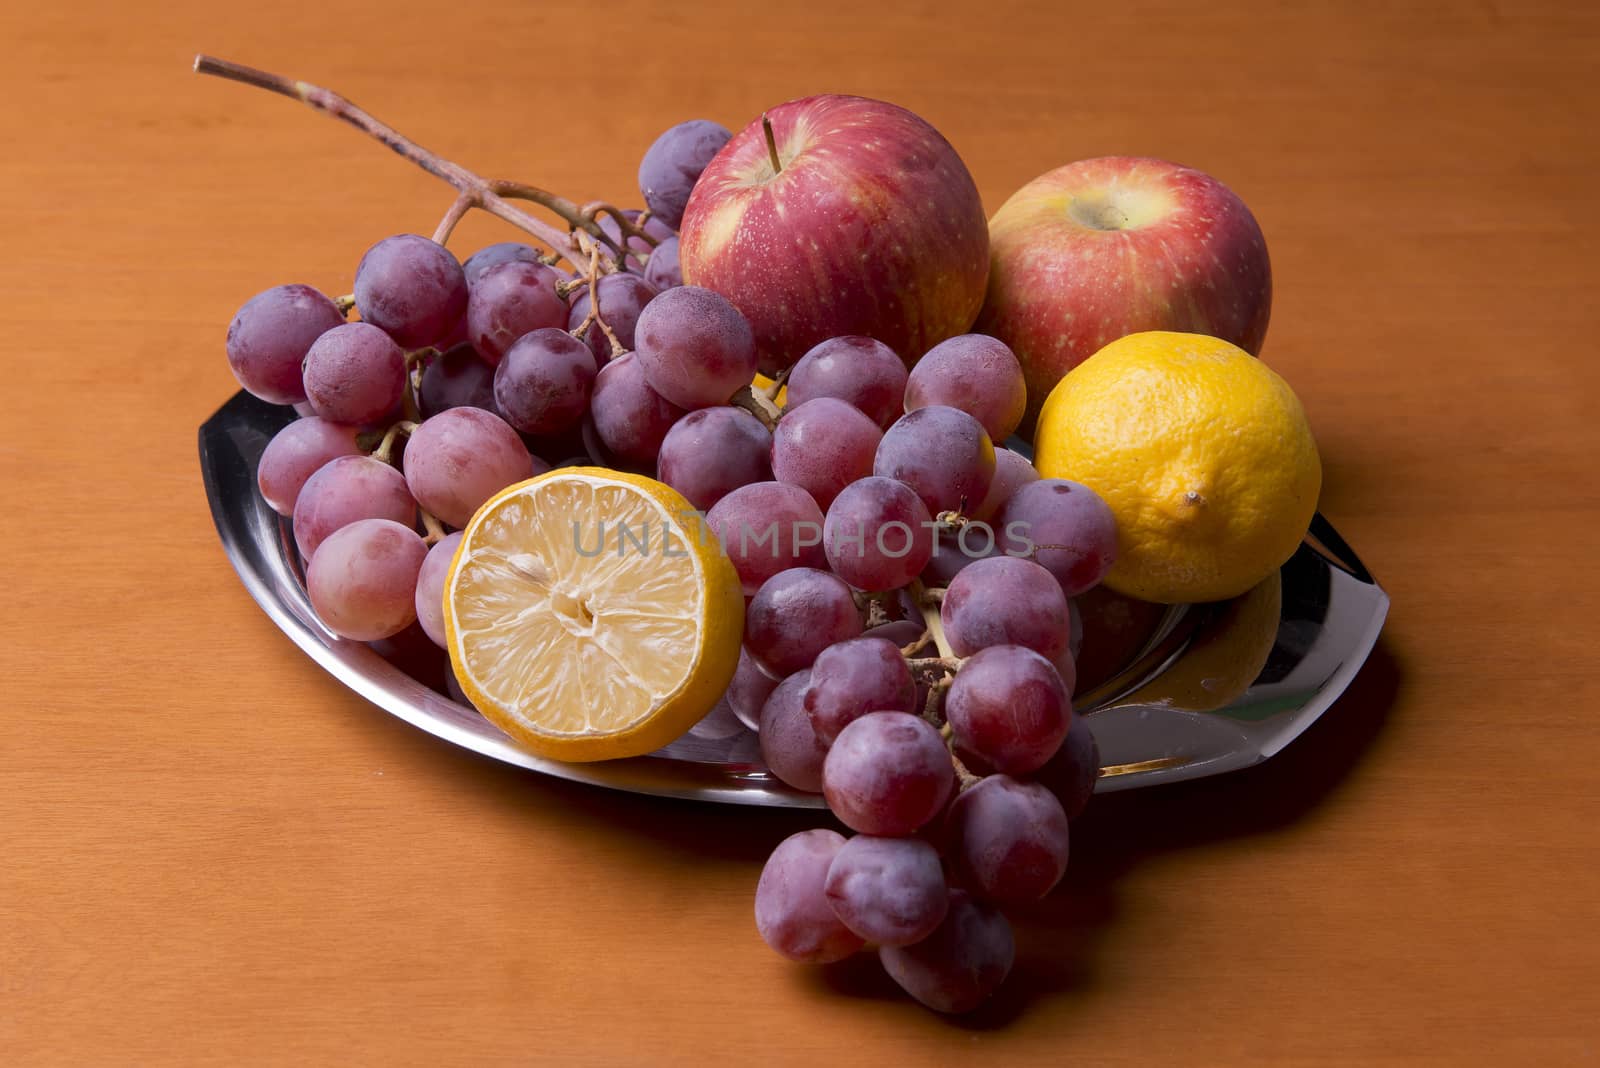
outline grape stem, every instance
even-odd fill
[[[372,453],[372,458],[384,463],[393,464],[392,454],[395,443],[401,435],[409,436],[417,427],[419,423],[408,420],[401,420],[390,426],[376,448]]]
[[[426,510],[419,507],[422,523],[426,531],[423,542],[430,547],[447,536],[446,532],[440,520]]]
[[[959,665],[959,661],[950,645],[944,631],[940,614],[939,604],[943,596],[943,590],[929,590],[919,578],[911,583],[911,592],[918,604],[927,627],[942,658],[952,659]]]
[[[334,303],[336,308],[340,314],[347,317],[352,308],[355,306],[355,298],[353,293],[334,298]]]
[[[591,326],[598,326],[610,343],[612,359],[624,355],[626,350],[612,329],[605,321],[601,314],[600,297],[597,283],[599,272],[599,258],[598,247],[590,243],[590,258],[586,273],[586,280],[590,301],[590,309],[578,327],[571,331],[572,335],[581,340]]]
[[[761,391],[755,389],[753,385],[747,385],[738,390],[727,403],[732,406],[741,408],[751,413],[770,431],[775,428],[782,414],[781,410]]]
[[[790,366],[785,368],[778,372],[771,382],[762,392],[766,398],[776,404],[778,395],[783,389],[794,367]]]

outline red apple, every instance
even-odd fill
[[[816,343],[840,335],[867,335],[889,345],[909,364],[937,342],[968,331],[982,303],[989,266],[987,225],[975,182],[951,145],[927,122],[897,105],[853,96],[823,95],[791,101],[770,110],[771,148],[761,119],[750,123],[715,156],[694,186],[681,226],[679,252],[684,282],[718,291],[739,308],[753,328],[764,371],[791,366]]]
[[[1263,234],[1247,206],[1221,182],[1197,170],[1161,160],[1132,157],[1106,157],[1071,163],[1037,178],[1012,195],[990,221],[991,265],[988,294],[977,328],[1006,341],[1021,362],[1027,383],[1029,407],[1025,425],[1030,428],[1049,391],[1069,370],[1113,340],[1135,332],[1158,330],[1211,334],[1258,354],[1267,328],[1271,299],[1270,265]]]

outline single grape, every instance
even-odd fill
[[[844,487],[872,474],[875,455],[882,433],[875,423],[853,406],[839,399],[823,397],[790,407],[780,420],[772,436],[771,456],[774,478],[806,489],[825,510]]]
[[[755,922],[763,940],[780,955],[792,960],[810,963],[826,963],[844,959],[863,947],[863,941],[841,923],[830,906],[824,889],[829,866],[845,841],[842,835],[828,829],[814,829],[794,834],[780,843],[764,866],[755,895]]]
[[[987,521],[993,519],[1010,497],[1022,486],[1040,479],[1038,471],[1028,459],[1010,449],[995,448],[995,471],[983,501],[973,513],[973,518]]]
[[[748,650],[741,648],[738,665],[728,688],[726,695],[730,708],[742,723],[752,731],[758,730],[762,708],[780,682],[762,670]]]
[[[801,671],[781,681],[763,705],[757,727],[762,756],[770,771],[779,779],[793,788],[810,793],[822,792],[823,766],[826,750],[815,734],[803,707],[802,698],[809,681],[809,672]]]
[[[1069,821],[1058,799],[1042,783],[1021,781],[1002,774],[987,776],[959,796],[951,806],[945,824],[946,852],[961,883],[980,897],[998,904],[1019,904],[1041,899],[1060,881],[1069,860]]]
[[[1070,726],[1072,712],[1068,690],[1053,664],[1033,650],[1016,645],[996,645],[981,649],[963,662],[945,698],[945,713],[957,744],[1000,773],[1024,776],[1044,765],[1058,749]]]
[[[978,507],[983,501],[995,469],[994,447],[982,425],[966,412],[948,406],[934,405],[920,408],[900,418],[885,433],[876,453],[873,474],[903,481],[915,490],[933,516],[949,511],[965,513]]]
[[[305,394],[319,416],[332,422],[354,425],[370,425],[398,412],[406,381],[405,354],[386,333],[365,321],[339,325],[320,336],[306,354],[303,371]]]
[[[535,462],[514,430],[499,416],[475,407],[453,408],[423,421],[411,434],[404,459],[405,482],[422,508],[452,527],[465,527],[479,507],[500,490],[533,476]]]
[[[935,536],[932,555],[922,574],[922,579],[929,587],[947,587],[954,581],[955,577],[976,562],[994,557],[1000,553],[996,531],[981,521],[975,520],[962,525],[956,531],[942,530]]]
[[[515,262],[542,264],[540,250],[526,244],[517,242],[501,242],[484,247],[468,258],[463,264],[463,274],[469,288],[475,286],[482,275],[493,267],[506,263]]]
[[[827,567],[822,545],[824,516],[806,491],[787,484],[770,481],[746,484],[722,497],[706,514],[706,524],[720,542],[740,576],[745,595],[753,595],[766,580],[791,567]]]
[[[427,361],[421,374],[418,392],[418,407],[423,418],[429,418],[451,408],[462,407],[476,407],[499,414],[493,396],[494,367],[480,357],[470,345],[461,345]]]
[[[751,383],[756,370],[754,339],[749,323],[729,301],[711,290],[685,285],[668,290],[647,305],[637,321],[635,350],[650,386],[681,408],[692,409],[725,404],[736,391]]]
[[[1065,738],[1055,755],[1032,775],[1033,780],[1046,787],[1059,801],[1068,819],[1076,819],[1086,806],[1094,791],[1101,767],[1097,744],[1084,716],[1075,715]]]
[[[657,478],[679,491],[696,509],[707,510],[738,487],[772,479],[768,458],[772,445],[772,434],[752,413],[729,405],[696,410],[679,419],[666,434],[659,451]]]
[[[480,355],[491,363],[498,363],[515,343],[528,333],[545,328],[560,330],[567,324],[569,311],[566,301],[556,293],[556,284],[564,277],[553,268],[539,263],[512,261],[488,267],[470,287],[466,316],[469,340]]]
[[[362,519],[388,519],[409,528],[416,521],[416,504],[401,473],[386,463],[361,454],[334,458],[307,478],[297,498],[293,514],[293,528],[297,546],[302,557],[309,562],[320,544],[336,530]]]
[[[957,656],[967,657],[986,647],[1001,645],[1020,645],[1031,649],[1053,662],[1067,653],[1070,634],[1069,608],[1065,597],[1046,569],[1028,560],[1001,556],[975,562],[953,578],[941,603],[941,618],[947,638]]]
[[[827,752],[822,773],[823,792],[830,809],[844,824],[861,833],[892,837],[910,835],[942,812],[956,786],[951,756],[937,730],[917,716],[895,711],[874,711],[851,722],[842,729]]]
[[[915,684],[896,641],[878,635],[843,641],[825,648],[815,657],[804,699],[804,706],[816,733],[824,744],[831,744],[848,724],[871,712],[888,711],[911,713],[918,710]]]
[[[639,188],[650,211],[667,225],[675,229],[681,224],[683,213],[694,185],[710,161],[731,138],[731,132],[720,124],[704,119],[695,119],[674,125],[659,135],[642,156],[638,174]]]
[[[865,632],[863,637],[885,639],[900,648],[911,644],[920,638],[925,628],[921,621],[908,619],[899,619],[880,624]],[[910,711],[915,711],[921,706],[918,706]]]
[[[978,420],[993,441],[1002,442],[1015,432],[1023,417],[1027,406],[1026,386],[1020,364],[1011,349],[999,339],[977,333],[952,337],[934,346],[917,361],[909,376],[904,403],[907,412],[934,405],[945,405],[963,410]]]
[[[554,328],[540,328],[522,336],[505,354],[495,371],[495,403],[503,418],[520,432],[538,435],[558,433],[578,423],[588,409],[597,370],[591,350],[564,330]]]
[[[417,578],[415,592],[415,608],[417,620],[430,640],[441,648],[447,647],[443,616],[443,600],[445,580],[455,552],[462,538],[462,533],[458,531],[446,536],[429,548]]]
[[[648,386],[635,354],[628,353],[607,363],[599,369],[591,395],[591,415],[598,436],[610,453],[623,462],[642,466],[652,464],[669,430],[685,414],[684,410],[672,404]]]
[[[296,501],[304,484],[318,469],[337,457],[360,454],[355,428],[332,423],[314,416],[289,423],[272,438],[260,457],[257,474],[258,489],[268,505],[280,515],[292,515]]]
[[[878,951],[881,963],[894,981],[917,1001],[938,1012],[953,1014],[971,1011],[989,997],[1003,982],[1014,963],[1015,943],[1010,924],[998,910],[959,890],[950,890],[947,916],[931,936],[913,945],[901,947],[885,946]]]
[[[679,253],[679,239],[676,235],[664,239],[650,253],[644,269],[644,279],[658,290],[662,291],[683,285]]]
[[[600,299],[600,315],[627,352],[635,348],[637,322],[644,309],[658,294],[658,289],[636,275],[618,272],[601,277],[596,284]],[[602,365],[613,358],[612,347],[603,330],[596,323],[589,326],[582,339]],[[588,316],[591,308],[591,294],[585,289],[573,293],[567,323],[568,331],[576,331]]]
[[[889,347],[869,337],[845,336],[825,340],[808,351],[795,365],[787,381],[787,402],[794,407],[820,397],[830,397],[842,400],[856,407],[882,428],[886,428],[902,415],[903,396],[908,382],[908,374],[902,359]]]
[[[380,328],[406,349],[415,349],[441,340],[460,320],[467,307],[468,289],[461,265],[446,248],[428,239],[411,233],[385,238],[367,250],[356,271],[353,294],[363,321]]]
[[[821,652],[835,643],[860,636],[863,624],[850,587],[831,573],[813,568],[795,568],[777,573],[761,585],[745,611],[744,647],[763,669],[781,678],[809,667]]]
[[[1075,597],[1098,585],[1117,559],[1117,523],[1108,505],[1090,488],[1067,480],[1051,479],[1028,483],[1015,491],[999,512],[1003,548],[1008,555],[1029,557],[1054,574],[1067,597]]]
[[[415,593],[419,572],[428,550],[420,537],[410,528],[387,519],[363,519],[334,530],[317,548],[307,570],[307,589],[313,607],[324,624],[341,637],[364,642],[397,635],[415,620]]]
[[[891,478],[867,477],[851,484],[838,493],[828,510],[824,526],[823,538],[828,565],[851,585],[867,591],[885,591],[908,585],[927,565],[933,551],[933,523],[926,506],[909,485]]]
[[[847,840],[832,859],[824,887],[831,908],[844,925],[867,942],[883,945],[909,945],[932,935],[947,914],[949,896],[939,855],[931,845],[918,839],[859,835]]]
[[[713,741],[720,741],[734,738],[749,733],[743,723],[733,713],[726,697],[718,701],[708,713],[687,730],[689,735]]]
[[[346,322],[331,299],[311,286],[295,284],[272,287],[254,296],[239,309],[229,326],[226,343],[226,356],[239,385],[252,394],[273,404],[294,404],[305,400],[302,365],[309,348],[323,333]]]

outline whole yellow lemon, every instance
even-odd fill
[[[1037,468],[1044,477],[1069,479],[1090,486],[1106,500],[1118,522],[1119,557],[1104,581],[1112,590],[1141,599],[1169,603],[1216,601],[1241,595],[1276,571],[1297,550],[1316,508],[1322,478],[1319,456],[1304,410],[1288,384],[1258,359],[1231,343],[1202,335],[1151,330],[1111,342],[1066,375],[1053,389],[1042,408],[1035,439]]]

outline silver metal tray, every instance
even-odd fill
[[[1373,647],[1388,610],[1389,598],[1330,524],[1319,513],[1303,546],[1274,579],[1231,603],[1163,609],[1093,593],[1080,602],[1085,614],[1085,643],[1075,707],[1087,716],[1107,768],[1097,787],[1103,792],[1218,774],[1255,764],[1276,754],[1321,715],[1348,684]],[[289,525],[262,501],[254,485],[257,462],[267,443],[295,414],[239,392],[199,429],[199,451],[204,484],[223,547],[246,588],[271,619],[315,661],[358,694],[416,727],[482,755],[558,777],[638,793],[742,804],[822,808],[822,798],[791,790],[765,771],[754,735],[729,716],[714,716],[675,743],[647,757],[591,764],[562,764],[528,754],[474,711],[447,696],[443,655],[427,643],[360,643],[337,638],[318,621],[308,600]]]

